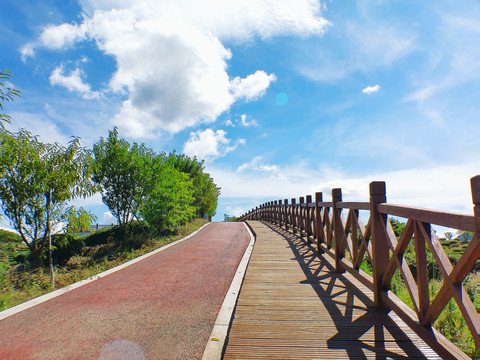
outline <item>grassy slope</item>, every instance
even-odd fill
[[[90,277],[94,275],[107,270],[184,237],[208,222],[203,219],[196,219],[192,223],[179,227],[176,234],[157,237],[150,239],[136,239],[137,248],[121,246],[117,240],[112,237],[112,229],[102,229],[95,234],[98,238],[108,240],[101,244],[84,247],[83,254],[72,257],[65,265],[56,267],[56,287],[60,288]],[[17,264],[13,259],[19,252],[24,251],[24,247],[19,244],[19,237],[14,234],[0,230],[0,311],[32,299],[46,293],[52,291],[49,281],[48,270],[36,269],[23,271],[23,267]],[[88,243],[89,234],[83,239]]]

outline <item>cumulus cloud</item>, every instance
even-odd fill
[[[268,75],[265,71],[258,71],[253,74],[249,75],[245,78],[236,77],[231,81],[231,85],[232,93],[234,99],[244,99],[247,101],[255,100],[257,98],[265,94],[266,90],[270,84],[272,82],[276,80],[276,76],[273,74]]]
[[[236,216],[236,217],[240,216],[246,212],[244,208],[242,207],[226,206],[227,215],[232,216]]]
[[[47,26],[36,43],[26,44],[20,49],[22,57],[33,56],[35,48],[65,49],[79,41],[92,40],[104,54],[112,55],[116,61],[116,70],[109,84],[111,90],[122,94],[126,97],[118,113],[113,119],[113,123],[135,137],[147,136],[159,129],[175,132],[197,124],[213,122],[236,101],[252,101],[263,95],[276,76],[260,69],[244,77],[231,77],[227,71],[227,61],[233,56],[221,41],[244,41],[257,36],[264,38],[288,34],[304,36],[313,34],[322,35],[328,23],[321,15],[318,0],[299,0],[294,3],[288,0],[234,0],[230,1],[216,0],[201,3],[191,0],[165,0],[160,2],[152,0],[128,1],[108,1],[82,0],[85,15],[81,24],[64,24]]]
[[[387,201],[393,204],[398,204],[471,214],[472,204],[469,179],[477,173],[480,163],[477,159],[473,162],[454,165],[434,166],[420,169],[414,168],[406,168],[401,170],[376,173],[363,177],[349,173],[345,170],[332,168],[328,166],[313,166],[307,163],[289,164],[283,165],[271,176],[259,176],[258,172],[233,170],[222,168],[209,167],[209,173],[215,178],[216,182],[222,189],[222,198],[228,202],[233,199],[245,201],[250,198],[250,204],[245,203],[244,208],[249,209],[266,201],[303,196],[317,192],[322,192],[325,200],[331,199],[331,189],[336,188],[342,188],[344,201],[369,201],[369,182],[374,181],[385,181],[387,190]],[[246,164],[245,169],[261,165],[261,159]]]
[[[253,119],[250,121],[247,120],[247,116],[246,114],[242,114],[241,117],[241,122],[242,126],[248,127],[252,126],[254,127],[258,126],[258,122],[254,119]]]
[[[53,70],[49,78],[51,85],[58,85],[62,86],[66,88],[70,91],[74,91],[82,94],[84,98],[90,99],[91,98],[95,98],[99,96],[98,92],[92,91],[89,84],[83,82],[83,80],[81,77],[82,73],[80,69],[78,68],[70,72],[70,74],[66,76],[63,74],[63,68],[60,66]]]
[[[211,129],[207,129],[203,131],[199,130],[195,132],[191,132],[188,140],[184,145],[183,152],[188,155],[197,157],[203,159],[212,159],[223,156],[227,153],[236,149],[238,145],[245,144],[245,140],[241,139],[237,140],[234,145],[230,145],[231,140],[226,137],[227,133],[223,130],[217,130],[216,132]]]
[[[362,93],[369,95],[378,92],[380,90],[380,86],[381,85],[377,84],[373,86],[368,86],[362,90]]]
[[[19,51],[20,51],[22,61],[24,62],[26,61],[28,57],[33,57],[34,55],[34,45],[30,43],[27,43],[20,47]]]
[[[242,172],[247,170],[265,172],[270,173],[274,173],[278,172],[279,168],[277,165],[271,165],[263,163],[263,159],[262,156],[256,156],[249,162],[244,163],[237,168],[237,172]]]
[[[14,112],[10,115],[17,120],[11,124],[6,124],[6,128],[10,131],[14,132],[20,130],[20,128],[27,128],[34,136],[38,136],[39,140],[46,143],[53,143],[58,142],[66,146],[71,139],[63,134],[62,131],[55,122],[50,119],[48,105],[46,105],[44,114],[35,114],[24,112]]]
[[[107,211],[103,213],[103,214],[101,222],[102,225],[115,224],[117,223],[117,219],[115,217],[110,211]]]
[[[79,26],[76,24],[69,24],[65,23],[57,26],[55,25],[48,25],[43,31],[40,37],[40,43],[44,46],[54,49],[60,49],[64,47],[73,45],[76,41],[86,39],[86,28],[85,23]]]

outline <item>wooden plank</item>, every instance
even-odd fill
[[[340,274],[335,271],[335,262],[327,255],[317,255],[313,247],[305,241],[281,228],[252,221],[250,225],[256,234],[256,242],[240,293],[223,359],[336,359],[340,358],[359,359],[392,358],[441,359],[395,314],[375,309],[372,299],[372,292],[348,273]]]
[[[337,202],[335,205],[339,208],[347,209],[366,210],[370,210],[370,203],[368,202]]]
[[[474,216],[453,212],[447,212],[407,206],[382,203],[377,205],[377,209],[379,213],[397,216],[418,221],[466,231],[475,232]]]

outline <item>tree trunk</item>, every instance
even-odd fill
[[[48,256],[49,260],[50,278],[51,286],[53,290],[55,287],[54,269],[52,253],[52,241],[51,234],[50,213],[50,192],[48,192],[47,195],[47,201],[46,205],[47,209],[47,222],[46,226],[48,241]]]
[[[54,268],[53,262],[52,251],[52,245],[51,232],[50,223],[48,226],[48,243],[49,259],[50,277],[51,287],[54,288],[55,288]]]

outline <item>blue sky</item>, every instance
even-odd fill
[[[206,167],[222,190],[216,220],[223,220],[223,214],[238,215],[265,201],[296,197],[324,190],[327,199],[332,187],[342,187],[345,200],[368,201],[368,182],[375,180],[386,180],[388,202],[471,213],[469,178],[480,173],[480,4],[476,1],[406,1],[230,0],[195,1],[191,0],[57,1],[22,0],[3,4],[0,16],[0,66],[13,72],[12,83],[24,94],[4,109],[12,118],[11,130],[27,128],[46,142],[67,142],[72,135],[81,137],[83,145],[90,147],[116,125],[128,141],[144,142],[157,152],[175,150],[206,159]],[[74,202],[98,214],[99,222],[112,221],[99,195]]]

